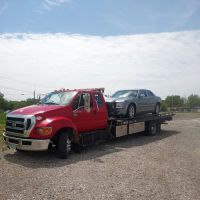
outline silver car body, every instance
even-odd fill
[[[112,115],[127,115],[128,107],[132,104],[134,105],[136,110],[136,114],[143,113],[151,113],[155,112],[156,105],[159,104],[160,107],[161,102],[161,98],[153,94],[154,93],[149,90],[143,89],[140,89],[136,90],[121,90],[114,93],[111,97],[112,98],[106,98],[106,102],[108,107],[109,114]]]

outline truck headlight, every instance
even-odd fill
[[[37,129],[37,133],[43,135],[48,135],[52,133],[52,127],[40,127],[38,128]]]
[[[116,108],[123,108],[124,106],[124,102],[116,102]]]

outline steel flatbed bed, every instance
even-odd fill
[[[133,118],[127,118],[113,117],[109,117],[108,122],[108,129],[106,130],[100,130],[93,132],[85,133],[81,134],[81,144],[84,146],[88,144],[92,144],[99,140],[110,139],[112,139],[120,137],[129,135],[140,132],[145,132],[147,136],[148,135],[153,136],[160,132],[161,128],[161,124],[166,124],[167,121],[171,121],[173,118],[174,114],[170,113],[166,113],[164,114],[155,115],[151,114],[138,115],[137,117]]]

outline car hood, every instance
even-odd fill
[[[110,102],[123,102],[129,99],[128,97],[124,97],[120,98],[106,98],[105,101],[109,103]]]
[[[11,114],[16,115],[35,115],[44,113],[48,111],[51,111],[59,109],[63,107],[64,106],[56,105],[31,105],[33,106],[29,106],[15,110],[9,113],[10,116],[10,114],[13,115]]]

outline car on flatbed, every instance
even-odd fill
[[[89,145],[101,140],[109,140],[118,137],[124,136],[135,133],[144,131],[150,135],[154,135],[159,132],[162,124],[169,120],[172,120],[172,114],[158,115],[151,115],[153,114],[132,118],[117,118],[109,116],[106,103],[103,94],[104,88],[98,88],[96,89],[91,89],[61,90],[53,92],[44,97],[38,105],[34,105],[18,109],[7,114],[5,131],[3,134],[4,140],[8,147],[18,150],[29,151],[36,151],[47,150],[50,148],[55,147],[58,157],[62,158],[66,158],[69,152],[72,150],[76,152],[80,152],[81,146]]]
[[[106,98],[106,102],[108,106],[109,115],[126,116],[130,118],[134,117],[138,114],[151,113],[155,114],[159,114],[161,105],[161,98],[155,95],[152,91],[144,89],[138,89],[136,90],[120,90],[114,93],[111,97],[112,98]]]

